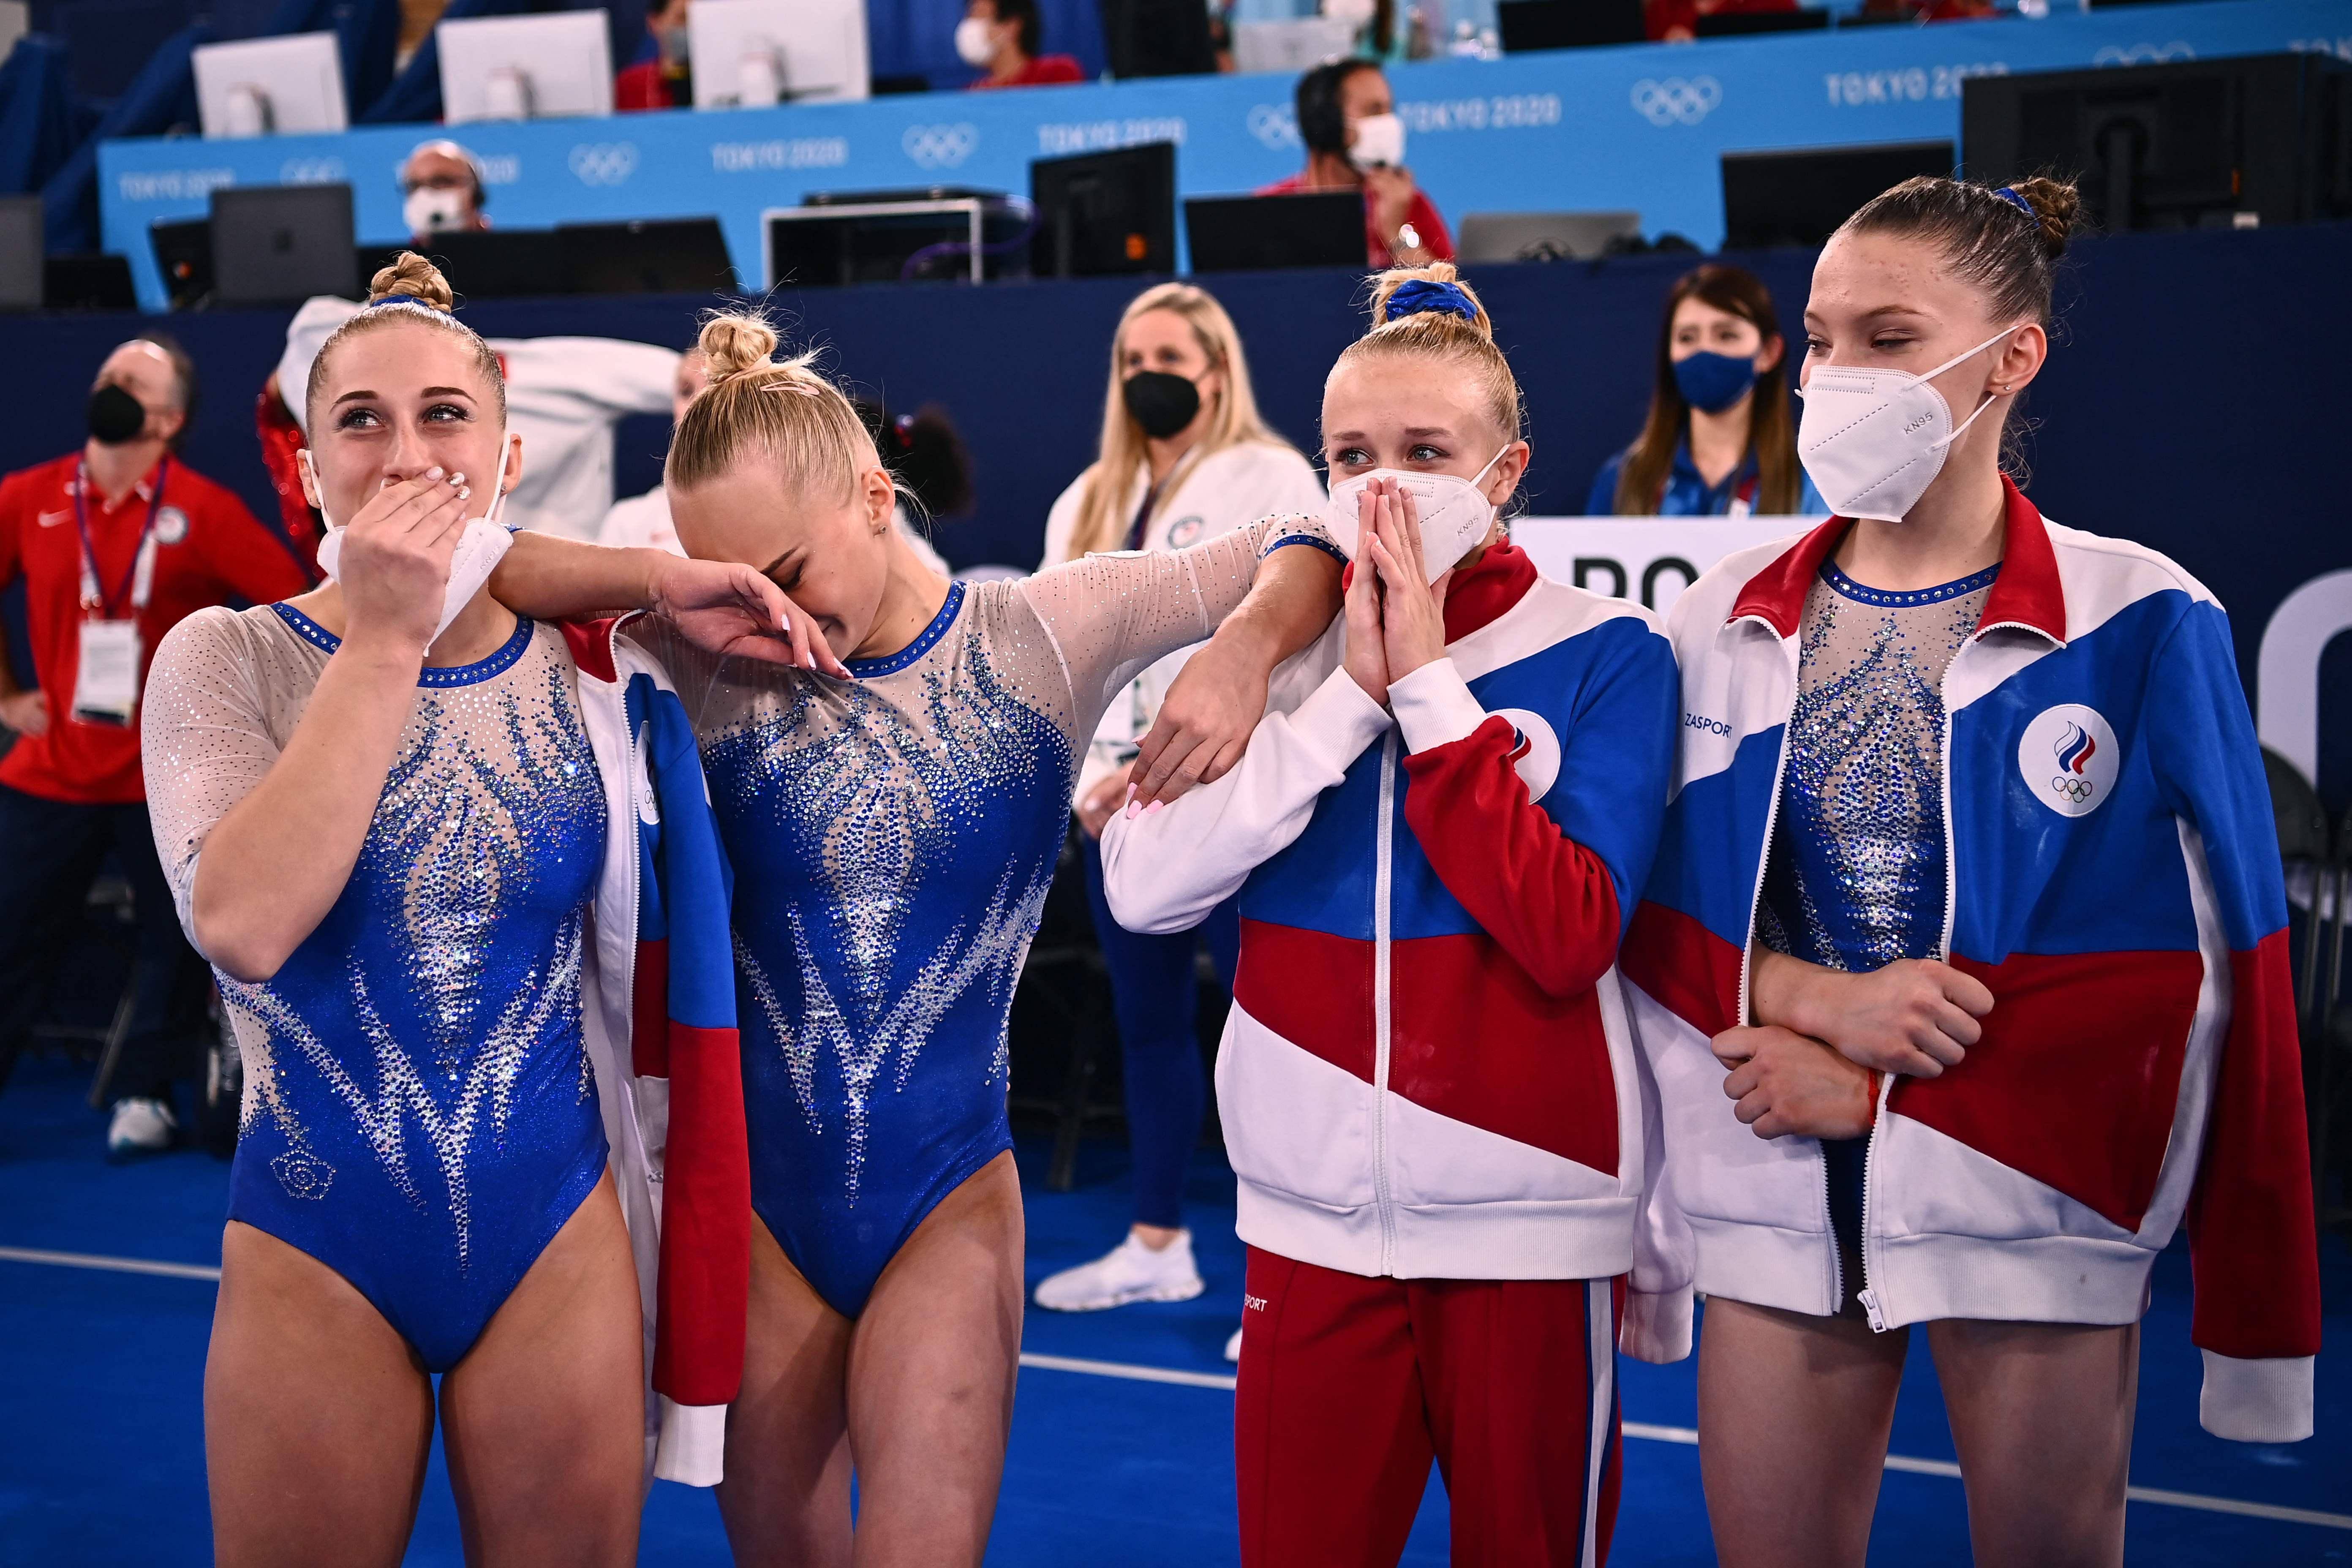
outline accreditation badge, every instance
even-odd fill
[[[138,625],[134,620],[84,620],[79,626],[79,658],[71,717],[83,723],[126,727],[132,722],[137,704],[142,651]]]

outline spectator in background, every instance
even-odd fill
[[[175,458],[197,394],[194,366],[176,344],[152,335],[121,344],[101,364],[88,406],[88,440],[79,451],[0,479],[0,587],[22,578],[34,667],[30,685],[21,688],[0,644],[0,721],[18,738],[0,765],[0,1079],[46,1003],[56,932],[68,926],[110,850],[131,888],[138,931],[131,1023],[110,1084],[116,1092],[107,1143],[117,1155],[163,1149],[173,1141],[172,1079],[192,1067],[206,995],[207,971],[187,944],[153,845],[141,763],[138,702],[148,658],[172,626],[198,609],[236,597],[258,604],[301,593],[309,584],[296,560],[232,493]]]
[[[1456,252],[1444,221],[1404,164],[1405,129],[1395,112],[1391,87],[1378,64],[1355,58],[1328,62],[1305,72],[1296,89],[1296,119],[1308,158],[1304,172],[1260,189],[1259,195],[1360,188],[1365,203],[1368,267],[1376,270],[1453,259]]]
[[[1593,481],[1585,509],[1589,515],[1738,516],[1751,513],[1826,515],[1828,509],[1798,462],[1784,346],[1770,294],[1759,278],[1738,267],[1707,263],[1679,279],[1669,293],[1660,331],[1653,396],[1644,429],[1633,446],[1607,460]]]
[[[1793,12],[1801,8],[1798,0],[1644,0],[1644,16],[1648,37],[1658,41],[1690,42],[1697,37],[1699,17],[1710,16]]]
[[[962,61],[987,73],[969,85],[974,89],[1078,83],[1085,79],[1083,69],[1072,56],[1042,54],[1042,21],[1035,0],[969,0],[965,16],[955,31],[955,47]]]
[[[403,216],[415,245],[425,246],[433,234],[453,230],[478,231],[490,227],[484,211],[488,192],[480,162],[467,149],[454,141],[443,139],[425,142],[415,149],[402,166],[399,183],[404,195]]]
[[[1238,332],[1214,298],[1191,284],[1167,283],[1149,289],[1129,305],[1114,338],[1098,458],[1056,500],[1048,518],[1043,570],[1099,552],[1184,549],[1268,516],[1322,513],[1326,497],[1310,464],[1260,420]],[[1195,930],[1145,937],[1120,929],[1105,902],[1098,840],[1107,820],[1128,798],[1130,768],[1191,649],[1183,649],[1144,670],[1108,708],[1080,767],[1074,795],[1090,902],[1108,974],[1121,1047],[1136,1189],[1135,1220],[1119,1246],[1099,1259],[1051,1276],[1035,1288],[1038,1306],[1058,1310],[1087,1310],[1197,1297],[1203,1288],[1181,1212],[1189,1156],[1199,1140],[1206,1096],[1196,1030],[1196,950],[1204,941],[1229,986],[1239,939],[1238,915],[1228,900]]]
[[[656,0],[646,7],[645,25],[647,37],[635,61],[615,74],[614,81],[614,107],[619,111],[650,110],[688,105],[692,102],[688,19],[691,0]]]

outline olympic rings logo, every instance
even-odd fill
[[[572,148],[568,159],[569,169],[583,184],[611,186],[625,183],[633,174],[638,160],[638,149],[631,142],[578,144]]]
[[[962,164],[976,150],[981,137],[978,129],[968,121],[950,124],[908,126],[902,136],[902,148],[908,157],[924,169],[953,167]]]
[[[1276,150],[1299,144],[1300,139],[1293,110],[1289,107],[1260,103],[1250,110],[1247,118],[1247,128],[1253,136],[1267,148]]]
[[[2062,799],[2078,805],[2087,802],[2096,786],[2089,779],[2059,774],[2052,779],[2050,788]]]
[[[1662,79],[1643,79],[1634,83],[1631,91],[1631,107],[1653,123],[1662,128],[1674,123],[1695,125],[1706,118],[1722,100],[1722,89],[1718,81],[1709,75],[1686,79],[1677,77]]]
[[[2095,55],[2093,64],[2099,67],[2141,65],[2195,59],[2197,56],[2195,48],[2186,41],[2175,40],[2162,45],[2145,43],[2126,47],[2109,46],[2100,48]]]

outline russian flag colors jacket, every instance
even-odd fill
[[[1668,643],[1641,607],[1541,579],[1523,552],[1500,544],[1454,577],[1444,607],[1448,656],[1391,684],[1393,720],[1343,669],[1344,623],[1275,672],[1265,717],[1234,771],[1162,809],[1109,822],[1101,845],[1108,904],[1122,924],[1142,932],[1186,930],[1237,889],[1243,932],[1239,967],[1216,1075],[1221,1121],[1239,1185],[1238,1232],[1253,1247],[1370,1278],[1582,1279],[1619,1276],[1633,1266],[1637,1205],[1659,1156],[1655,1101],[1629,1035],[1613,963],[1635,892],[1643,883],[1666,797],[1674,734],[1675,674]],[[1628,1308],[1627,1341],[1662,1360],[1687,1352],[1687,1289],[1676,1315],[1637,1294]],[[1679,1322],[1680,1345],[1649,1343],[1640,1325]],[[1654,1270],[1635,1273],[1636,1291],[1672,1290]]]
[[[748,1306],[750,1192],[730,918],[731,882],[702,774],[693,731],[675,689],[657,662],[612,620],[563,626],[578,671],[578,703],[605,789],[608,847],[594,899],[582,1009],[615,1180],[639,1276],[650,1383],[646,1431],[656,1476],[709,1487],[721,1479],[726,1409],[740,1388]]]
[[[1876,1329],[1946,1318],[2124,1324],[2144,1311],[2154,1259],[2186,1219],[2195,1282],[2194,1339],[2205,1354],[2202,1425],[2222,1437],[2277,1443],[2309,1435],[2320,1321],[2310,1184],[2281,872],[2262,764],[2223,612],[2202,585],[2148,549],[2049,524],[2013,486],[2008,489],[2005,557],[1976,632],[1944,677],[1948,956],[1997,998],[1965,1060],[1936,1079],[1891,1078],[1882,1086],[1866,1170],[1863,1226],[1864,1303]],[[1683,687],[1679,777],[1654,869],[1622,957],[1630,1008],[1662,1098],[1670,1157],[1653,1239],[1665,1255],[1692,1257],[1699,1292],[1814,1314],[1829,1314],[1842,1293],[1820,1143],[1800,1136],[1760,1141],[1733,1117],[1709,1037],[1748,1020],[1748,957],[1798,679],[1801,612],[1809,585],[1849,524],[1835,519],[1810,534],[1729,556],[1679,597],[1669,618]]]

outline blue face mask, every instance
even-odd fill
[[[1691,406],[1711,414],[1723,412],[1739,400],[1756,382],[1757,371],[1753,358],[1739,358],[1703,351],[1674,362],[1675,379],[1683,398]]]

